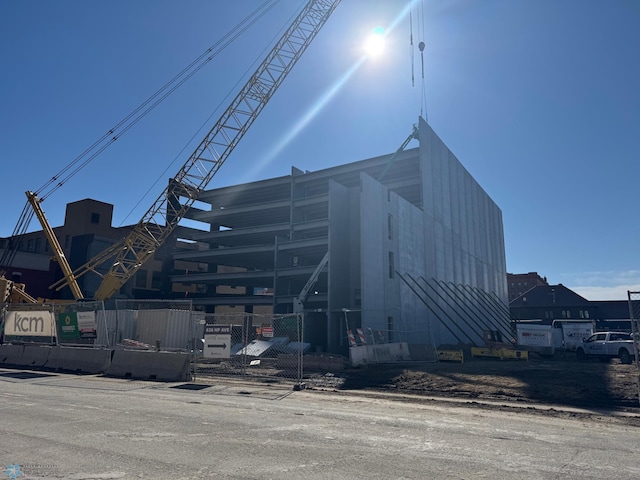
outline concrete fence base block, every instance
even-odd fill
[[[115,350],[109,366],[106,372],[107,375],[116,377],[167,381],[190,381],[190,376],[189,362],[190,356],[186,353],[164,352],[157,352],[126,350]]]
[[[350,355],[351,365],[355,367],[372,364],[389,364],[412,360],[407,343],[403,342],[397,343],[358,346],[354,347],[350,347]]]
[[[49,355],[51,351],[52,346],[28,345],[24,345],[23,353],[19,365],[24,367],[41,368],[45,366],[48,360]]]
[[[46,366],[49,369],[93,374],[104,373],[107,371],[111,360],[112,350],[71,347],[52,347]]]
[[[10,366],[22,366],[22,358],[24,349],[24,345],[0,345],[0,364]]]

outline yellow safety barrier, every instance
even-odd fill
[[[528,351],[524,350],[500,349],[495,349],[483,347],[471,347],[471,353],[472,357],[495,358],[502,360],[505,359],[509,359],[528,360]]]
[[[462,350],[437,350],[438,361],[457,361],[464,364],[464,355]]]
[[[528,351],[524,350],[520,350],[502,349],[502,359],[528,360]]]

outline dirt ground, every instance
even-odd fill
[[[399,366],[372,366],[348,370],[318,382],[311,381],[311,388],[332,388],[337,391],[344,390],[365,390],[371,392],[392,392],[430,397],[465,399],[471,401],[481,401],[502,402],[524,406],[553,405],[564,407],[610,410],[640,415],[638,384],[639,372],[635,365],[622,365],[617,359],[607,363],[597,361],[577,362],[574,358],[554,359],[532,356],[527,360],[471,359],[463,363],[449,362],[406,364]]]

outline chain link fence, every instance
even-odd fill
[[[199,318],[197,312],[192,312],[192,302],[188,300],[124,300],[118,299],[115,303],[115,311],[109,311],[109,328],[111,332],[112,344],[115,348],[121,348],[147,350],[185,352],[193,352],[197,347],[195,338]]]
[[[57,343],[61,346],[75,346],[84,347],[107,348],[112,345],[112,332],[110,336],[108,316],[101,301],[84,301],[68,304],[59,304],[54,306],[57,329]]]
[[[380,363],[391,363],[412,361],[423,362],[433,362],[438,360],[433,333],[434,328],[429,321],[420,325],[400,320],[399,315],[392,315],[387,311],[377,311],[343,310],[341,314],[341,343],[345,348],[353,365]]]
[[[632,335],[635,353],[635,364],[638,371],[637,381],[638,387],[638,398],[640,404],[640,292],[636,292],[628,291],[628,298]]]
[[[311,347],[303,341],[303,314],[265,315],[246,313],[242,314],[206,314],[200,322],[201,346],[194,360],[194,374],[198,379],[222,375],[226,376],[247,377],[295,382],[301,385],[303,374],[303,355]]]
[[[2,323],[3,343],[15,343],[104,348],[128,348],[171,351],[193,351],[196,347],[195,331],[199,322],[198,312],[192,312],[192,301],[156,300],[116,300],[115,309],[105,310],[104,301],[87,301],[52,304],[3,304],[0,319]]]
[[[347,340],[349,345],[349,359],[352,366],[356,366],[376,364],[386,364],[412,362],[435,362],[439,360],[436,346],[430,340],[428,331],[424,329],[404,330],[397,328],[393,330],[376,329],[368,327],[361,328],[357,327],[346,331]],[[461,345],[454,348],[462,349]]]

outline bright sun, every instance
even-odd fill
[[[382,27],[378,27],[366,38],[364,45],[364,49],[365,53],[369,56],[374,57],[380,56],[384,52],[385,48],[385,32]]]

